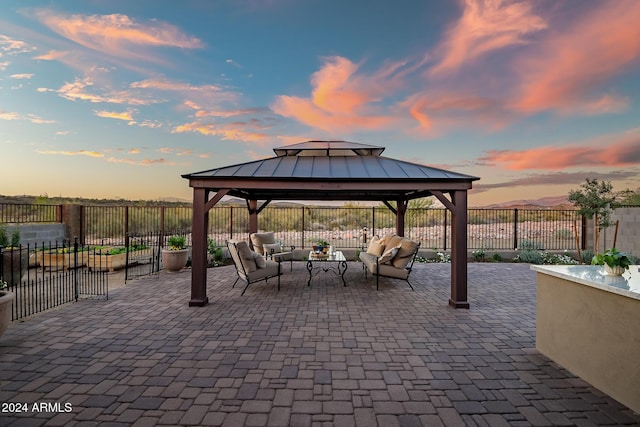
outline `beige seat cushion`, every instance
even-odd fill
[[[267,255],[273,253],[280,253],[282,249],[281,248],[280,244],[276,243],[268,243],[263,245],[264,255]]]
[[[239,257],[242,264],[247,273],[251,273],[256,271],[257,267],[256,262],[254,258],[254,252],[249,248],[248,244],[244,241],[239,241],[236,245],[238,252]]]

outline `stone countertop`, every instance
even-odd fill
[[[603,266],[581,265],[532,265],[531,269],[537,272],[546,274],[592,287],[635,299],[640,301],[640,265],[633,265],[621,276],[615,276],[606,274]]]

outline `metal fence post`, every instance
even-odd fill
[[[79,246],[78,241],[78,237],[74,237],[74,264],[73,268],[74,288],[74,298],[76,302],[77,302],[79,298],[78,279],[78,270],[79,272],[78,263],[78,248]]]
[[[447,251],[447,240],[448,236],[447,231],[447,225],[448,221],[447,220],[449,212],[449,210],[445,208],[444,211],[444,218],[443,225],[444,223],[443,240],[443,251]]]
[[[514,231],[513,235],[514,237],[513,244],[513,248],[514,250],[518,248],[518,208],[514,208]]]
[[[303,207],[301,207],[302,211],[302,216],[301,223],[302,221],[301,228],[302,228],[301,237],[302,241],[301,242],[301,248],[304,249],[305,233],[305,208]]]

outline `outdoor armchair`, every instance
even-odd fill
[[[238,276],[232,287],[234,287],[239,280],[243,280],[248,282],[241,294],[243,296],[249,285],[261,280],[266,280],[272,277],[277,277],[278,283],[278,290],[280,290],[280,280],[281,272],[280,263],[272,260],[267,260],[261,255],[251,250],[247,242],[231,240],[227,242],[227,247],[235,265]]]
[[[265,233],[252,233],[250,237],[254,250],[268,259],[271,259],[278,262],[285,261],[290,261],[290,265],[291,271],[293,264],[293,253],[295,249],[295,245],[288,246],[289,251],[284,251],[282,246],[276,240],[273,232],[267,232]]]

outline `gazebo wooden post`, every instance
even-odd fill
[[[192,266],[191,299],[188,306],[203,306],[208,304],[208,298],[206,294],[206,290],[207,248],[208,210],[206,206],[208,195],[208,190],[201,188],[194,188],[193,198],[192,219]]]
[[[404,234],[405,228],[405,216],[408,203],[406,199],[398,199],[396,205],[397,205],[396,214],[396,235],[404,237],[405,233]]]
[[[248,200],[249,220],[249,234],[258,232],[258,217],[257,200]]]
[[[452,211],[452,244],[451,267],[451,296],[449,301],[449,305],[455,308],[469,308],[469,304],[467,300],[467,191],[462,191],[458,190],[451,193],[452,200],[454,207]]]

